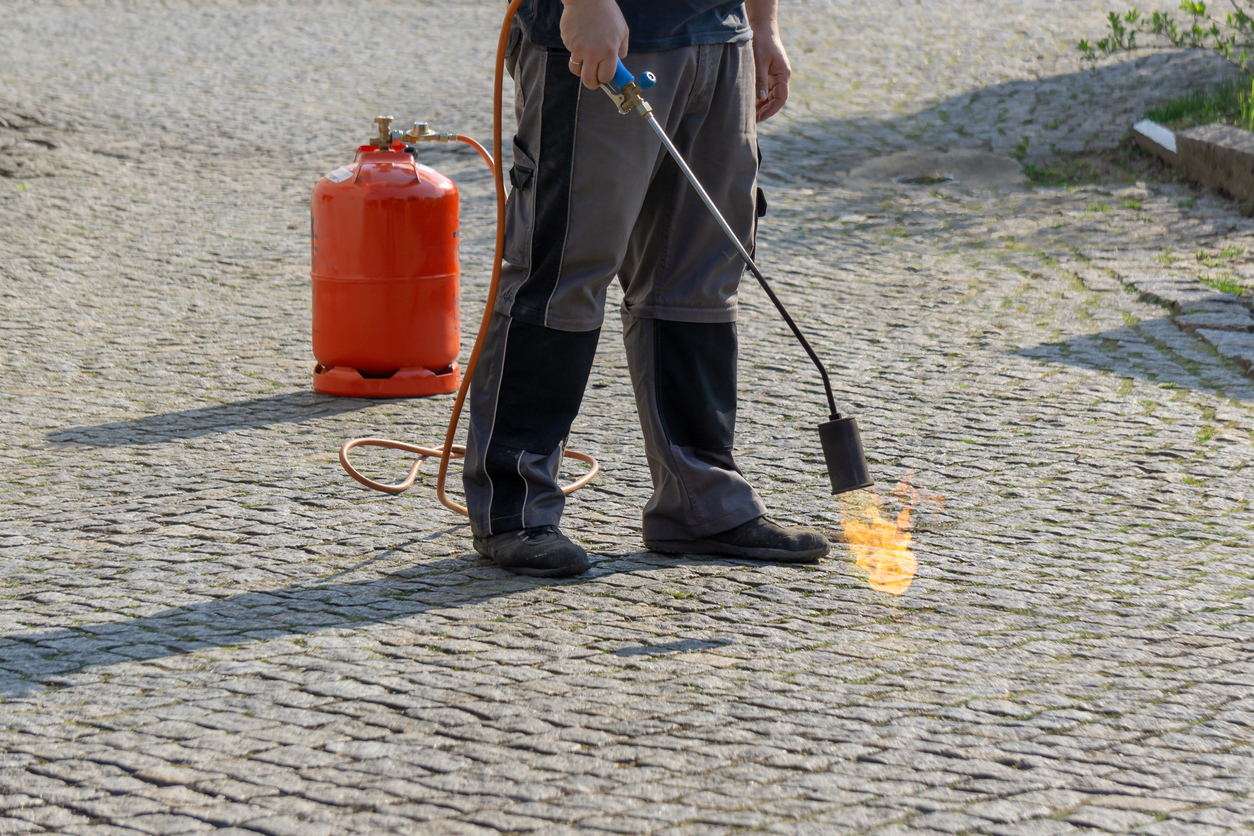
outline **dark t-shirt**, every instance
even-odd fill
[[[655,51],[695,45],[749,41],[751,34],[742,0],[719,2],[715,0],[617,0],[630,31],[629,46],[630,51]],[[560,21],[563,8],[561,0],[522,0],[517,12],[517,18],[527,38],[537,45],[549,48],[564,48],[560,34]]]

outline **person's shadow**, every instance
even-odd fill
[[[471,555],[432,560],[365,582],[336,581],[342,576],[397,553],[402,547],[381,554],[320,581],[264,591],[226,594],[214,600],[167,609],[150,616],[60,628],[35,629],[0,637],[0,701],[41,690],[74,684],[73,674],[115,664],[151,661],[216,648],[228,648],[287,636],[296,637],[330,629],[356,629],[488,600],[545,587],[576,586],[624,573],[648,573],[676,565],[681,559],[662,557],[648,552],[598,556],[593,568],[582,576],[564,579],[537,579],[510,575]],[[725,640],[685,640],[654,645],[643,644],[612,651],[620,657],[658,656],[727,645]],[[757,564],[733,559],[693,558],[708,564],[753,568]],[[432,630],[422,643],[439,650],[440,637]],[[226,591],[212,588],[188,592],[212,597]]]

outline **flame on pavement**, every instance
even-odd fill
[[[911,484],[912,471],[891,491],[891,496],[905,507],[893,519],[891,511],[882,512],[882,500],[874,490],[854,491],[839,498],[840,513],[846,541],[858,570],[866,575],[869,586],[875,590],[899,596],[907,591],[917,571],[917,560],[911,552],[911,510],[924,503],[940,508],[944,506],[943,497],[920,490]]]

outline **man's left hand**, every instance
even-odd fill
[[[755,101],[756,121],[761,122],[776,114],[784,105],[788,98],[791,69],[780,35],[778,23],[778,0],[745,0],[747,21],[753,33],[752,46],[755,62]]]
[[[775,26],[761,31],[754,29],[752,45],[755,63],[755,93],[756,122],[762,122],[779,112],[788,99],[791,68],[783,44]]]

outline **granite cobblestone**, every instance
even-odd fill
[[[352,435],[440,438],[449,398],[388,402],[321,397],[309,390],[307,196],[317,177],[343,163],[380,111],[487,138],[497,2],[138,0],[123,4],[16,1],[5,4],[0,104],[0,833],[134,834],[563,833],[1081,834],[1235,834],[1253,827],[1251,745],[1254,383],[1247,372],[1248,300],[1219,289],[1254,286],[1254,224],[1228,199],[1176,182],[995,188],[855,179],[848,172],[868,160],[918,148],[979,150],[1046,167],[1057,155],[1112,147],[1149,104],[1227,73],[1204,55],[1169,53],[1082,68],[1073,43],[1100,32],[1111,1],[783,0],[783,30],[796,68],[794,100],[761,131],[770,209],[758,239],[762,263],[832,366],[840,400],[860,421],[885,515],[902,510],[899,480],[945,500],[913,507],[914,582],[900,598],[872,590],[843,543],[815,568],[667,558],[641,550],[637,515],[649,491],[616,319],[610,316],[572,446],[598,456],[606,472],[568,505],[569,532],[593,552],[594,570],[578,580],[543,582],[506,576],[469,551],[465,524],[435,507],[428,480],[398,498],[365,493],[339,471],[334,449]],[[813,426],[825,417],[819,383],[761,295],[746,287],[742,300],[738,459],[777,516],[841,533],[842,502],[827,496]],[[476,322],[491,245],[490,179],[473,153],[441,148],[423,158],[458,182],[463,201],[463,323]],[[399,467],[395,457],[365,455],[371,473]]]

